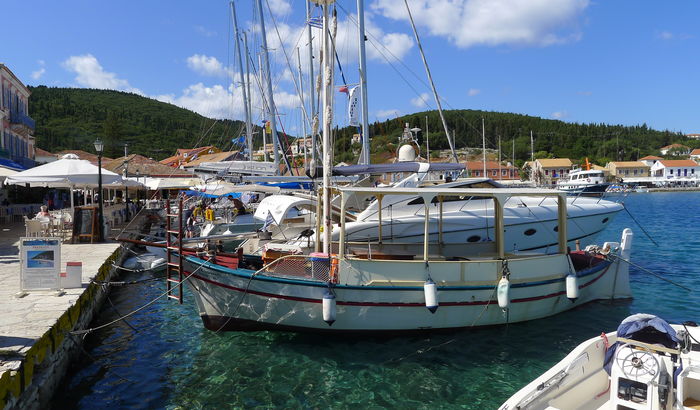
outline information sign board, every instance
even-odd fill
[[[54,290],[59,289],[59,285],[61,261],[61,244],[59,239],[55,238],[29,237],[22,237],[20,240],[20,259],[21,263],[20,276],[20,289],[25,290],[48,289]]]

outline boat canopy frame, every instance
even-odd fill
[[[564,254],[568,253],[567,244],[567,192],[548,189],[517,188],[509,189],[498,188],[494,189],[462,188],[385,188],[363,187],[340,187],[335,189],[341,194],[339,253],[339,259],[346,259],[346,221],[347,195],[359,193],[375,195],[378,202],[378,242],[382,243],[382,211],[381,202],[383,197],[389,195],[413,195],[423,198],[425,219],[424,226],[424,238],[423,261],[429,262],[430,212],[430,205],[436,197],[438,201],[438,231],[439,243],[442,243],[443,213],[443,201],[444,197],[465,196],[477,196],[491,198],[494,203],[494,225],[496,249],[498,259],[505,259],[505,240],[504,205],[509,198],[516,196],[551,197],[557,197],[558,221],[558,253]]]

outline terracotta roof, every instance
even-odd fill
[[[147,176],[191,176],[192,174],[186,171],[168,166],[138,154],[132,154],[126,157],[122,157],[112,160],[105,164],[103,162],[103,168],[122,175],[128,160],[128,174],[131,176],[137,174]]]
[[[691,160],[687,159],[688,160],[660,160],[659,162],[666,167],[695,167],[699,166],[697,163]]]
[[[79,157],[79,159],[87,160],[94,164],[97,164],[98,160],[97,154],[92,153],[81,150],[64,150],[55,154],[60,158],[66,154],[74,154]],[[114,160],[108,157],[102,156],[102,166],[107,162]]]
[[[663,149],[682,148],[690,148],[686,146],[681,144],[675,143],[673,144],[669,145],[660,148],[660,150]]]
[[[640,158],[640,160],[662,160],[663,158],[656,156],[651,155]]]
[[[49,152],[37,147],[35,147],[35,156],[57,156],[57,154],[52,154],[54,153]]]
[[[614,164],[616,168],[640,168],[647,167],[649,166],[640,161],[618,161],[616,162],[612,162],[609,164]]]
[[[558,158],[554,159],[536,159],[536,162],[539,162],[541,166],[546,168],[553,167],[560,167],[571,168],[572,164],[571,160],[567,158]]]
[[[700,148],[696,149],[694,149],[690,154],[691,156],[700,155]]]
[[[195,159],[188,162],[184,164],[185,168],[196,166],[204,162],[218,162],[231,160],[239,151],[226,151],[228,152],[223,152],[211,154],[206,154],[200,155]]]
[[[170,157],[168,157],[158,162],[161,163],[161,164],[171,166],[179,161],[180,158],[179,155],[175,155]]]

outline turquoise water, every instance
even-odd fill
[[[189,293],[183,306],[162,300],[124,322],[88,335],[81,358],[69,372],[52,404],[56,408],[210,408],[233,407],[256,408],[409,408],[425,409],[446,408],[495,409],[513,393],[558,361],[583,340],[615,329],[621,320],[629,314],[643,312],[657,314],[671,321],[700,320],[700,294],[681,289],[632,267],[631,276],[634,301],[622,303],[596,302],[551,318],[501,327],[461,331],[456,333],[396,338],[352,338],[265,332],[249,333],[214,333],[203,328]],[[596,242],[618,241],[623,227],[630,227],[636,232],[632,258],[635,263],[693,289],[700,289],[700,268],[694,259],[700,249],[699,193],[648,193],[630,195],[625,202],[632,215],[658,243],[658,247],[649,240],[623,210]],[[110,296],[115,308],[107,303],[92,326],[107,322],[142,305],[163,291],[163,284],[158,281],[114,290]],[[148,278],[131,274],[126,280]]]

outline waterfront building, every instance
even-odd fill
[[[696,163],[700,163],[700,149],[694,149],[690,154],[690,159],[696,162]]]
[[[486,161],[486,175],[484,175],[484,161],[468,161],[465,163],[467,172],[469,177],[487,177],[496,180],[520,180],[520,170],[512,165],[511,163],[502,164],[496,161]]]
[[[698,180],[700,177],[700,165],[691,160],[687,159],[688,160],[658,160],[651,168],[651,175],[657,185],[665,183],[678,183],[683,184],[688,183],[697,184]]]
[[[690,134],[686,134],[685,137],[689,139],[700,140],[700,133],[694,133]]]
[[[658,160],[662,160],[663,158],[656,156],[650,155],[639,159],[640,162],[642,162],[651,168]]]
[[[661,155],[680,156],[688,155],[690,151],[690,148],[684,145],[675,143],[675,144],[668,145],[660,148],[659,150]]]
[[[606,166],[611,176],[623,179],[631,177],[646,177],[650,176],[650,166],[640,161],[618,161],[614,162],[609,162]]]
[[[531,173],[531,180],[540,185],[555,185],[560,179],[568,179],[569,172],[572,166],[571,160],[567,158],[554,158],[552,159],[537,159],[534,161]]]
[[[35,122],[29,115],[28,108],[29,90],[4,63],[0,63],[0,158],[8,159],[26,168],[34,167],[35,147],[35,140],[34,136]]]

